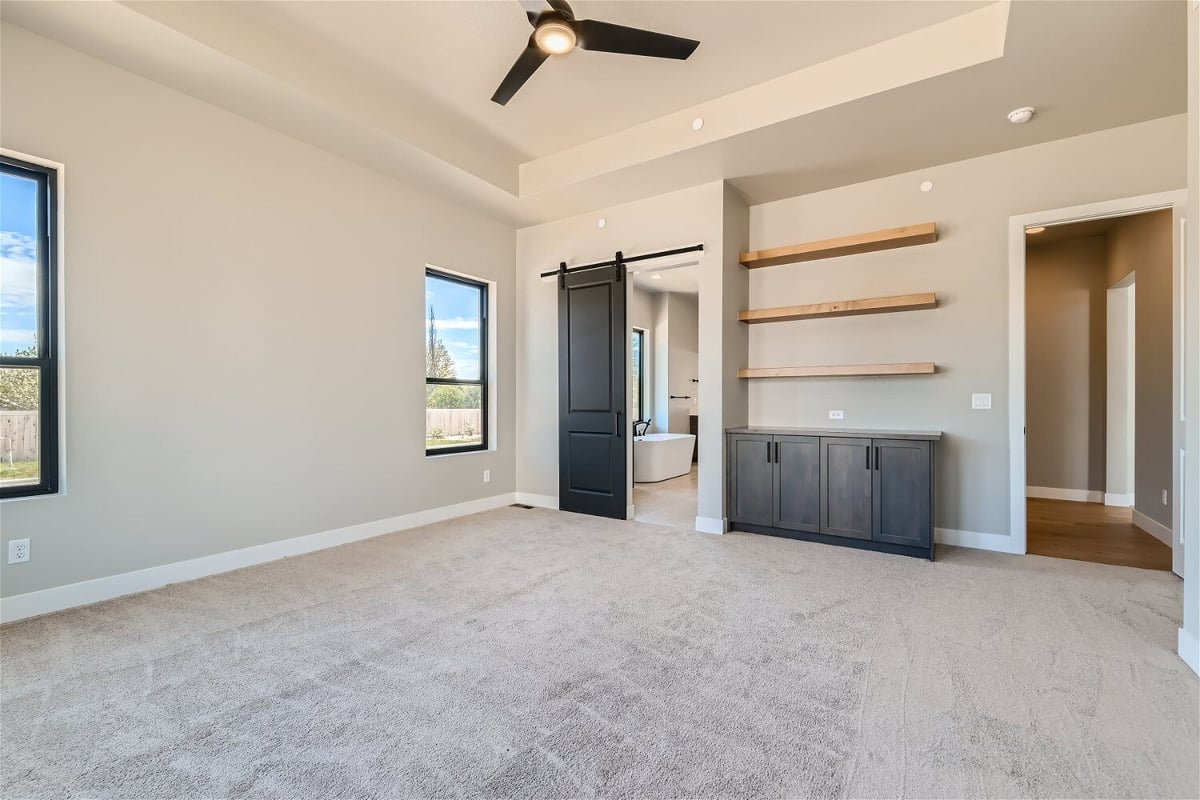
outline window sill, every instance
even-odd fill
[[[0,496],[0,504],[23,501],[62,497],[66,494],[65,490],[59,489],[52,492],[40,492],[31,494]]]
[[[461,456],[483,455],[496,452],[494,447],[488,447],[488,448],[472,450],[447,452],[426,452],[425,459],[441,459],[450,457]]]

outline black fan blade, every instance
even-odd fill
[[[525,11],[527,17],[532,25],[536,25],[537,18],[541,14],[551,10],[551,5],[545,0],[517,0]]]
[[[545,0],[551,7],[565,16],[569,19],[574,19],[574,14],[569,4],[564,0]]]
[[[575,25],[580,47],[587,50],[683,60],[687,59],[699,45],[699,41],[593,20],[578,20]]]
[[[491,99],[501,105],[505,105],[525,83],[550,55],[537,48],[531,36],[527,46],[510,69]]]

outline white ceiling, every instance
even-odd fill
[[[252,0],[237,4],[278,31],[334,51],[339,59],[357,60],[395,82],[405,84],[456,111],[530,159],[547,155],[981,7],[987,2],[940,2],[859,0],[786,2],[751,0],[716,2],[689,0],[657,1],[578,0],[571,5],[578,18],[596,19],[688,37],[702,43],[686,63],[578,50],[546,62],[506,107],[488,100],[532,33],[522,8],[515,0],[462,0],[458,2],[285,2]]]
[[[715,180],[730,180],[752,204],[1187,111],[1185,3],[1174,0],[1026,0],[1010,3],[811,1],[620,2],[577,0],[576,14],[700,39],[698,51],[686,63],[579,51],[547,62],[506,108],[488,99],[530,32],[516,0],[436,2],[117,0],[78,2],[3,0],[1,18],[425,189],[519,225],[559,218]],[[1004,113],[1026,103],[1040,109],[1032,124],[1009,126]],[[689,127],[696,114],[707,120],[700,134]]]
[[[649,268],[630,273],[635,286],[649,292],[656,293],[666,292],[690,295],[699,295],[699,266],[691,261],[685,266],[667,266],[663,268]]]

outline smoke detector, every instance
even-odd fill
[[[1026,123],[1032,119],[1036,111],[1034,107],[1027,106],[1016,109],[1010,112],[1007,116],[1008,120],[1014,124],[1022,124]]]

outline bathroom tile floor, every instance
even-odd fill
[[[657,483],[638,483],[634,485],[635,520],[642,522],[692,530],[695,524],[697,496],[697,469],[694,463],[689,474]]]

